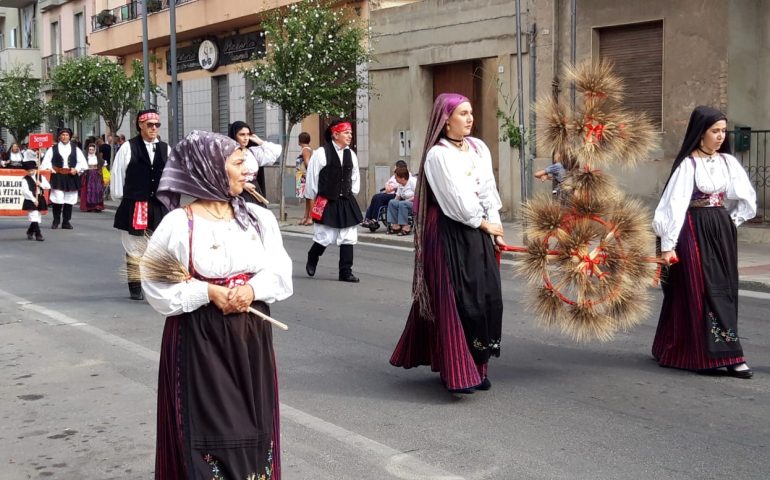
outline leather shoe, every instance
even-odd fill
[[[317,265],[312,264],[309,260],[306,264],[306,273],[312,278],[315,274]]]
[[[73,229],[73,226],[69,223],[63,223],[61,227],[63,229]]]
[[[31,233],[27,233],[27,239],[29,240],[33,240],[33,234]]]
[[[51,229],[57,229],[59,228],[59,224],[58,222],[54,222],[53,224],[52,222]]]
[[[449,389],[449,392],[455,394],[471,394],[475,393],[475,392],[474,388],[466,388],[462,389]]]
[[[144,300],[143,290],[138,290],[140,291],[134,291],[130,292],[130,298],[133,300]]]
[[[754,372],[749,368],[742,370],[737,370],[735,365],[726,366],[727,370],[727,375],[733,377],[737,378],[746,379],[752,378]],[[745,363],[739,365],[746,365]]]
[[[491,389],[491,381],[487,378],[489,377],[485,377],[482,382],[482,383],[473,388],[477,390],[482,391],[486,391]]]
[[[339,276],[339,281],[347,282],[352,283],[359,283],[360,281],[361,280],[350,272],[346,272],[348,273],[341,273]]]

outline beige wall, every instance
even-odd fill
[[[87,7],[87,2],[80,0],[81,1],[68,2],[57,8],[50,9],[40,14],[39,20],[40,38],[39,46],[42,58],[56,53],[51,51],[51,30],[50,23],[58,21],[59,23],[61,53],[75,48],[74,23],[74,15],[80,12],[84,13],[86,30],[90,31],[90,21],[92,13]]]

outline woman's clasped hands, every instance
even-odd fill
[[[225,315],[240,312],[247,312],[251,304],[254,300],[254,291],[250,285],[243,285],[230,288],[222,286],[210,284],[208,288],[209,298]]]

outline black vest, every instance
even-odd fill
[[[341,196],[347,197],[352,195],[352,179],[353,165],[351,152],[349,148],[343,149],[343,159],[341,165],[339,161],[339,156],[332,142],[328,142],[323,147],[325,152],[326,160],[326,165],[321,170],[319,174],[319,182],[318,195],[322,196],[328,199],[333,200]]]
[[[22,210],[28,211],[33,210],[38,210],[43,211],[47,210],[47,206],[43,192],[40,188],[38,196],[38,206],[35,206],[33,202],[25,198],[22,205]],[[29,189],[34,194],[36,187],[35,181],[29,174],[22,178],[26,182]]]
[[[59,168],[75,168],[77,164],[77,147],[72,143],[70,142],[71,152],[68,158],[68,163],[66,167],[64,165],[64,160],[62,156],[58,150],[58,143],[53,147],[52,158],[52,166]]]
[[[154,197],[167,160],[168,150],[168,145],[163,142],[156,143],[154,157],[151,163],[144,141],[140,135],[129,140],[131,158],[126,170],[123,198],[138,201],[146,201]]]

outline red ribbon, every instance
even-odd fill
[[[352,127],[351,123],[347,122],[342,122],[338,124],[337,124],[330,129],[331,133],[340,133],[346,131],[352,131]]]

